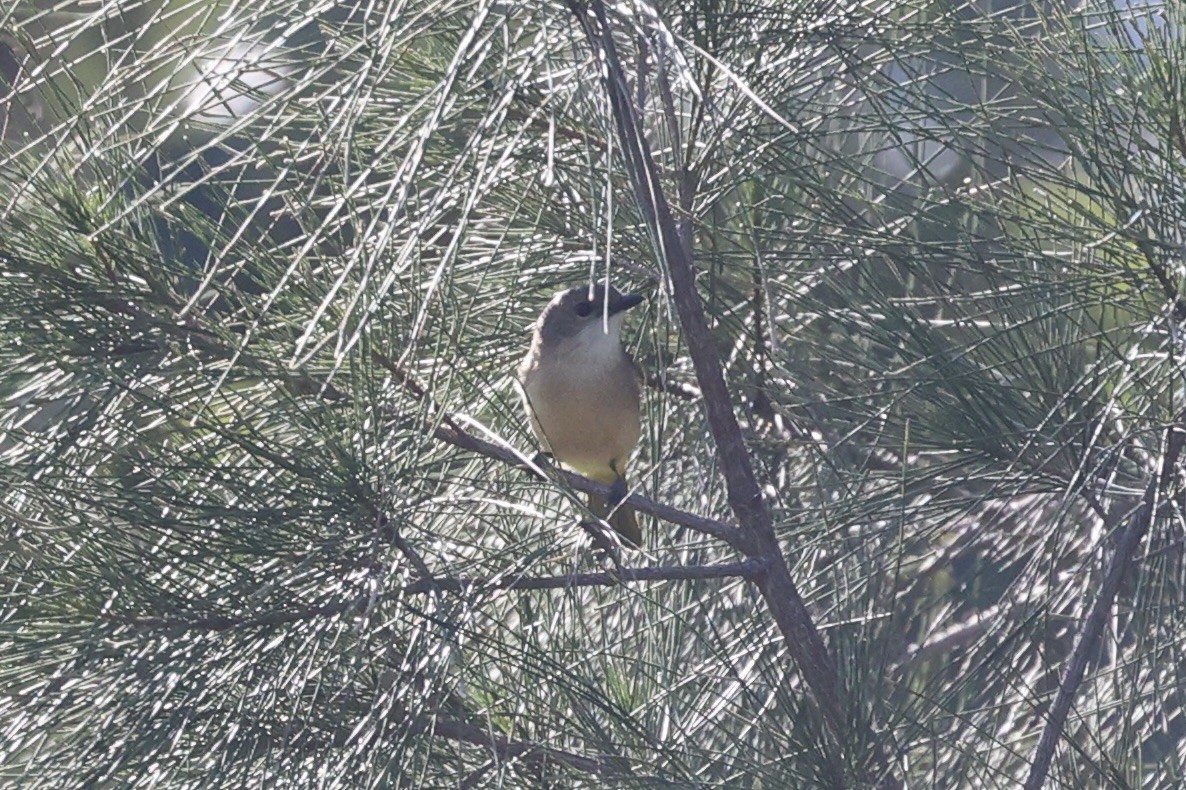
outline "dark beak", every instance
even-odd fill
[[[644,296],[637,294],[625,294],[619,296],[615,302],[609,306],[608,314],[613,315],[625,311],[640,304],[644,301]]]

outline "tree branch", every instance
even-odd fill
[[[765,565],[760,561],[748,560],[740,562],[700,566],[622,568],[612,572],[593,572],[550,577],[518,578],[433,579],[436,589],[452,592],[461,592],[473,589],[492,590],[541,590],[596,586],[612,586],[623,582],[700,580],[737,577],[749,579],[765,571]],[[418,581],[402,589],[408,594],[419,594],[435,588]]]
[[[843,739],[846,723],[835,666],[792,579],[774,531],[771,516],[764,503],[732,405],[712,336],[697,295],[691,250],[685,247],[660,183],[658,171],[631,104],[602,0],[592,1],[597,29],[581,0],[568,0],[568,5],[594,49],[600,51],[605,61],[603,73],[623,156],[643,215],[647,220],[669,275],[676,309],[694,367],[724,475],[729,503],[741,526],[737,546],[750,558],[761,558],[770,564],[757,583],[790,651],[820,705],[834,734]]]
[[[1174,277],[1167,270],[1165,265],[1161,263],[1156,244],[1148,238],[1142,235],[1143,229],[1137,228],[1131,233],[1130,237],[1146,259],[1146,263],[1160,286],[1164,295],[1171,306],[1171,312],[1174,320],[1180,323],[1186,321],[1186,302],[1181,297]]]
[[[1081,627],[1076,643],[1067,662],[1065,673],[1036,748],[1025,785],[1026,790],[1038,790],[1044,785],[1058,742],[1062,735],[1065,723],[1090,659],[1094,653],[1112,608],[1120,585],[1129,569],[1136,551],[1154,519],[1166,502],[1163,494],[1176,473],[1179,458],[1186,440],[1186,431],[1179,426],[1186,415],[1184,411],[1164,432],[1162,461],[1159,472],[1147,485],[1140,507],[1131,516],[1117,544],[1116,551],[1108,565],[1102,587]]]
[[[461,721],[432,717],[417,717],[411,720],[412,732],[427,734],[488,748],[503,760],[517,758],[538,766],[553,763],[562,764],[583,772],[601,775],[607,773],[611,766],[611,760],[603,757],[592,758],[561,750],[511,738]],[[621,765],[618,772],[623,772],[629,767]]]
[[[474,591],[571,589],[580,587],[613,586],[628,582],[678,581],[738,578],[752,579],[765,571],[765,564],[755,559],[738,562],[698,566],[621,568],[613,572],[594,572],[545,577],[508,577],[504,576],[469,578],[428,577],[419,579],[407,585],[391,588],[376,599],[390,600],[403,596],[442,592],[465,593]],[[137,618],[109,615],[108,621],[140,630],[162,630],[175,629],[213,632],[275,626],[322,617],[331,617],[366,608],[377,596],[359,595],[347,600],[297,609],[266,612],[252,617],[211,616],[193,619],[181,617],[147,617]]]
[[[668,522],[680,525],[735,545],[739,538],[739,531],[732,525],[685,511],[650,499],[637,494],[632,494],[623,501],[637,511],[647,513]],[[455,430],[446,426],[440,426],[433,432],[435,437],[457,447],[473,451],[515,466],[523,467],[526,459],[511,448],[498,445],[479,438],[468,432]],[[567,470],[553,467],[553,472],[571,488],[582,493],[590,493],[606,497],[610,496],[610,487],[599,483]]]
[[[623,500],[637,511],[644,512],[671,523],[677,524],[722,540],[733,546],[738,539],[739,533],[736,528],[726,523],[707,518],[663,504],[637,494],[633,494]],[[434,437],[447,443],[517,467],[525,467],[527,459],[508,446],[499,445],[480,438],[465,430],[450,415],[445,414],[440,425],[433,432]],[[374,350],[371,355],[379,364],[392,373],[396,380],[418,399],[427,401],[438,411],[427,392],[408,374],[380,352]],[[593,493],[607,498],[610,494],[610,487],[564,469],[554,468],[553,472],[570,487],[583,493]]]

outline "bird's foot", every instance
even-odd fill
[[[626,480],[624,476],[619,475],[610,486],[607,502],[611,510],[621,504],[628,494],[628,490]]]

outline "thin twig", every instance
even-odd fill
[[[1186,302],[1181,297],[1176,281],[1176,277],[1169,272],[1159,259],[1157,247],[1153,241],[1141,235],[1143,231],[1139,228],[1134,230],[1130,237],[1144,256],[1148,266],[1161,288],[1164,295],[1170,303],[1173,317],[1179,323],[1186,321]]]
[[[767,314],[765,292],[762,281],[759,259],[755,263],[751,273],[753,309],[753,365],[755,376],[752,409],[757,417],[768,422],[774,422],[774,414],[771,400],[767,392],[768,384],[767,377],[770,357],[766,329]]]
[[[683,139],[668,75],[668,58],[664,36],[658,36],[657,72],[660,95],[673,151],[674,170],[678,191],[679,213],[678,233],[684,250],[692,250],[692,211],[696,192],[691,172],[688,165],[689,159],[685,154]]]
[[[624,775],[631,770],[626,759],[608,756],[587,756],[537,743],[512,738],[494,730],[490,725],[478,726],[457,718],[440,714],[412,715],[403,705],[395,702],[386,717],[393,726],[404,727],[413,734],[442,738],[489,749],[498,761],[518,760],[540,770],[548,764],[564,765],[582,772],[603,775],[610,773]],[[285,728],[285,736],[293,744],[311,748],[345,748],[357,742],[358,732],[352,727],[336,727],[330,730],[302,719],[292,719]],[[339,703],[353,710],[370,709],[373,703],[346,692],[338,697]],[[448,700],[436,700],[435,710],[447,710],[455,714],[466,709],[451,693]]]
[[[400,384],[412,394],[415,398],[424,402],[436,412],[442,414],[443,422],[453,430],[464,433],[463,429],[455,422],[451,416],[438,407],[426,390],[419,384],[411,374],[401,368],[397,364],[384,354],[376,349],[371,349],[372,358],[391,374],[396,380]]]
[[[235,617],[220,615],[193,618],[179,617],[130,617],[106,614],[105,619],[112,623],[130,627],[138,631],[172,630],[218,632],[263,627],[270,627],[305,621],[321,617],[334,617],[364,606],[374,599],[368,595],[317,606],[311,606],[299,609],[270,611],[251,617]]]
[[[542,590],[597,586],[612,586],[626,582],[673,581],[703,580],[723,578],[751,578],[763,572],[766,565],[754,559],[740,562],[698,566],[620,568],[612,572],[593,572],[550,577],[518,578],[438,579],[432,581],[439,589],[450,592],[464,592],[470,590]],[[431,588],[418,582],[403,588],[406,594],[419,594],[427,591]]]
[[[172,629],[215,632],[277,626],[323,617],[333,617],[363,609],[376,600],[388,600],[407,595],[420,595],[432,592],[463,593],[493,591],[570,589],[584,587],[613,586],[628,582],[683,581],[728,578],[754,578],[766,569],[761,561],[748,561],[699,566],[620,568],[613,572],[594,572],[545,577],[510,577],[446,578],[440,577],[422,578],[407,585],[390,588],[380,596],[361,595],[342,601],[299,609],[272,611],[249,617],[213,616],[189,619],[184,617],[139,617],[107,616],[110,622],[143,631]]]
[[[379,528],[382,535],[391,542],[412,565],[422,581],[431,582],[435,579],[429,567],[419,553],[399,532],[385,515],[380,515],[379,520]]]
[[[529,742],[518,740],[460,721],[436,717],[417,717],[412,720],[412,731],[446,738],[488,748],[503,760],[514,758],[539,766],[549,763],[562,764],[580,771],[599,775],[607,773],[611,767],[611,759],[603,757],[593,758]],[[620,773],[628,771],[628,765],[622,763],[615,772]]]
[[[1036,748],[1025,785],[1026,790],[1038,790],[1044,785],[1058,742],[1062,735],[1069,712],[1112,609],[1120,585],[1129,569],[1141,541],[1159,512],[1168,503],[1164,495],[1177,470],[1178,460],[1186,440],[1186,431],[1178,424],[1172,424],[1165,431],[1161,466],[1157,474],[1147,485],[1141,504],[1130,518],[1116,546],[1116,550],[1106,569],[1104,581],[1099,593],[1082,625],[1067,663],[1063,678]],[[1178,414],[1177,422],[1181,423],[1186,413]]]

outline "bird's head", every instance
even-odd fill
[[[540,341],[548,345],[561,344],[566,342],[595,343],[607,340],[618,341],[625,311],[643,302],[643,296],[636,294],[623,294],[611,286],[607,289],[603,284],[578,286],[559,293],[551,301],[543,311],[535,328]]]

